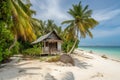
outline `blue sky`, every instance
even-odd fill
[[[83,5],[83,6],[88,4],[90,9],[94,10],[93,11],[93,13],[92,17],[98,21],[99,21],[99,25],[96,26],[92,31],[94,37],[91,40],[89,37],[80,40],[80,44],[78,45],[106,45],[108,46],[113,45],[120,46],[120,1],[118,0],[81,0]],[[78,4],[80,0],[31,0],[32,6],[33,4],[32,9],[36,10],[37,14],[33,17],[35,17],[39,19],[46,20],[50,19],[54,20],[56,24],[61,25],[60,23],[65,20],[71,19],[72,17],[66,12],[70,9],[68,8],[72,8],[72,4]]]

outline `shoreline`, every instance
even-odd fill
[[[93,53],[90,53],[83,50],[75,49],[74,54],[71,54],[75,62],[75,66],[60,65],[62,64],[59,62],[46,62],[38,60],[24,60],[17,62],[7,64],[5,67],[1,68],[0,69],[0,80],[67,80],[64,78],[67,78],[69,80],[100,80],[98,79],[105,80],[119,80],[120,78],[119,73],[120,75],[120,68],[119,70],[120,64],[120,62],[115,61],[108,59],[103,58],[100,56]],[[49,78],[51,79],[48,79]]]
[[[117,56],[110,55],[103,53],[102,54],[97,52],[91,51],[93,50],[88,51],[78,48],[77,49],[86,53],[88,53],[96,55],[102,57],[103,55],[103,59],[105,56],[105,58],[113,61],[120,62],[120,58],[116,57]]]
[[[92,53],[97,55],[100,56],[105,55],[109,58],[111,59],[120,60],[120,56],[119,58],[117,55],[105,53],[106,52],[102,53],[104,52],[95,51],[90,49],[91,50],[85,50],[81,48],[77,48],[77,49],[85,51],[89,53],[91,53],[92,51]]]

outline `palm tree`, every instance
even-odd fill
[[[55,30],[58,35],[61,36],[63,35],[62,27],[55,24],[53,20],[48,20],[46,24],[45,29],[46,34],[54,30]]]
[[[37,37],[41,37],[39,36],[44,35],[54,30],[60,35],[62,35],[62,28],[61,27],[56,25],[53,20],[50,20],[44,21],[33,18],[32,21],[33,26],[34,25],[33,29],[37,35]]]
[[[25,4],[20,0],[9,0],[8,3],[10,6],[10,7],[12,14],[12,20],[13,24],[10,28],[13,33],[15,36],[15,40],[13,44],[13,45],[10,46],[9,50],[14,46],[17,40],[18,39],[22,39],[24,41],[29,41],[30,42],[36,39],[36,36],[33,31],[33,27],[32,29],[33,25],[31,23],[31,15],[35,12],[31,10],[30,9],[30,4]],[[28,1],[30,0],[26,0]]]
[[[72,37],[75,39],[75,42],[72,48],[68,53],[71,53],[75,47],[78,40],[78,36],[80,33],[80,38],[85,38],[87,34],[88,35],[92,38],[93,36],[91,32],[90,33],[90,29],[93,29],[98,23],[96,20],[91,17],[92,13],[92,10],[88,9],[88,5],[87,4],[84,8],[81,4],[81,2],[78,3],[80,4],[73,5],[73,8],[71,9],[69,9],[68,13],[74,18],[72,20],[68,20],[61,23],[64,24],[69,24],[67,28],[65,29],[69,29],[68,30],[71,35],[71,31],[74,31],[72,33],[76,36]],[[73,30],[69,31],[71,27],[71,29]]]
[[[56,31],[58,35],[62,38],[63,34],[64,34],[61,26],[56,26],[54,30]]]
[[[48,33],[54,30],[57,26],[54,22],[53,20],[48,20],[46,24],[46,28],[45,32]]]
[[[41,37],[40,36],[45,34],[44,30],[45,32],[45,22],[44,22],[41,20],[35,19],[37,18],[32,18],[32,21],[31,22],[33,26],[33,29],[37,37]]]

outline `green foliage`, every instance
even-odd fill
[[[10,8],[8,4],[9,0],[0,0],[0,23],[2,21],[6,23],[7,23],[8,26],[11,22],[11,12]]]
[[[22,54],[22,51],[32,47],[32,45],[30,43],[30,42],[25,41],[27,42],[21,41],[19,40],[20,51]]]
[[[41,52],[42,54],[42,50],[39,46],[38,48],[30,48],[23,51],[22,54],[32,56],[32,57],[36,56],[40,56]]]
[[[2,51],[3,62],[5,60],[7,60],[13,55],[12,52],[7,49],[5,49],[3,53]]]
[[[35,29],[35,33],[37,34],[37,37],[39,37],[48,33],[54,30],[61,36],[62,32],[62,30],[61,26],[56,25],[54,21],[53,20],[41,21],[43,20],[33,19],[34,24],[33,22],[32,24],[36,27],[33,27],[37,29]]]
[[[9,52],[8,49],[13,42],[14,38],[10,31],[6,28],[11,25],[11,12],[10,8],[8,4],[9,0],[1,0],[0,3],[0,63],[5,60],[9,58],[12,54],[10,50]]]
[[[2,23],[0,23],[0,45],[1,43],[0,47],[2,47],[4,49],[8,48],[13,42],[14,37],[13,36],[9,30],[4,27],[6,26]]]
[[[10,31],[7,29],[6,28],[4,22],[0,22],[0,62],[4,60],[9,58],[12,54],[9,50],[8,52],[8,49],[13,42],[14,38]]]
[[[0,48],[0,63],[3,59],[2,54],[1,51],[2,53],[2,48]]]
[[[66,41],[65,40],[63,44],[62,45],[62,50],[67,53],[68,52],[69,52],[73,45],[75,41],[71,39],[72,40]],[[78,47],[79,39],[75,47],[76,49]]]
[[[23,41],[27,41],[31,42],[36,39],[36,35],[34,34],[32,26],[33,27],[32,23],[31,25],[32,13],[30,7],[27,7],[27,6],[23,1],[19,0],[8,0],[8,4],[10,8],[10,10],[12,13],[11,17],[13,25],[10,27],[9,27],[11,31],[17,38],[18,39],[22,39]],[[26,2],[29,0],[25,0]]]
[[[12,54],[19,54],[20,52],[20,43],[18,42],[17,41],[15,45],[11,50]]]

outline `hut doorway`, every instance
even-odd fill
[[[49,43],[49,52],[51,53],[52,52],[56,52],[57,50],[57,42],[53,42],[55,43]]]

